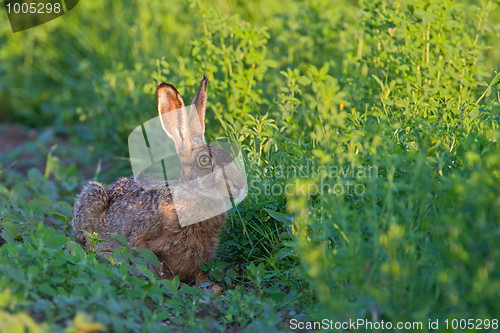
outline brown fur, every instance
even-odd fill
[[[246,185],[246,181],[232,162],[230,154],[219,148],[205,144],[204,131],[207,79],[204,77],[191,107],[189,121],[182,98],[172,85],[163,83],[158,86],[158,108],[163,129],[174,141],[182,167],[181,179],[170,183],[155,181],[157,186],[144,188],[149,179],[144,182],[140,179],[122,178],[105,189],[100,183],[91,181],[85,186],[74,203],[73,219],[74,240],[84,246],[89,247],[89,240],[81,230],[98,234],[100,238],[108,240],[98,245],[98,250],[115,250],[120,244],[108,234],[115,233],[125,237],[130,246],[142,249],[149,249],[154,252],[162,264],[162,269],[156,272],[163,276],[178,275],[183,282],[190,282],[196,279],[198,284],[209,281],[207,275],[198,266],[203,262],[210,262],[217,247],[221,228],[226,218],[226,213],[184,227],[180,226],[176,210],[185,207],[215,207],[221,204],[222,197],[190,197],[198,190],[189,188],[182,202],[174,204],[170,190],[175,184],[194,184],[199,176],[210,174],[216,166],[224,166],[225,172],[229,174],[234,191],[239,191]],[[211,156],[211,166],[201,165],[197,162],[200,155]],[[216,193],[223,193],[227,186],[223,181],[216,184]],[[200,189],[209,185],[197,182]],[[179,108],[184,112],[175,112]]]
[[[203,262],[209,262],[212,258],[218,244],[220,230],[226,219],[225,213],[207,220],[184,227],[179,224],[169,189],[142,189],[133,178],[122,178],[105,189],[101,184],[91,181],[82,191],[75,202],[73,224],[75,241],[87,247],[90,242],[80,229],[90,232],[96,232],[100,238],[109,240],[99,245],[98,250],[115,249],[121,245],[108,234],[108,232],[120,234],[126,238],[130,246],[153,251],[163,265],[163,274],[168,276],[172,274],[178,275],[183,282],[190,282],[204,274],[198,266]]]

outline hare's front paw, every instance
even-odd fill
[[[215,293],[219,293],[223,292],[223,290],[221,286],[213,282],[209,279],[208,274],[204,274],[199,276],[196,280],[195,286],[198,287],[203,286],[204,289],[208,289],[214,292]],[[209,284],[211,285],[206,285]]]

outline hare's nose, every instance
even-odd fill
[[[237,182],[233,183],[233,187],[234,189],[237,193],[237,194],[241,193],[244,189],[246,185],[246,181],[242,181],[244,182]]]

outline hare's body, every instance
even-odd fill
[[[171,84],[161,83],[158,88],[158,107],[162,128],[174,142],[177,154],[182,166],[180,178],[172,181],[156,180],[149,177],[123,178],[106,188],[96,182],[91,181],[82,191],[75,202],[73,216],[74,240],[84,246],[88,246],[90,242],[81,230],[98,234],[100,238],[108,241],[99,244],[99,250],[115,250],[120,245],[108,234],[115,233],[124,236],[130,246],[149,249],[156,254],[163,267],[158,273],[162,276],[178,275],[183,282],[191,282],[194,278],[198,284],[209,281],[207,276],[199,267],[200,263],[210,261],[215,253],[221,228],[226,218],[226,211],[230,206],[229,197],[238,197],[246,187],[246,180],[236,166],[229,153],[215,146],[206,144],[204,136],[207,79],[204,77],[190,109],[189,120],[183,100],[175,88]]]
[[[74,217],[73,222],[75,241],[88,247],[88,238],[79,230],[85,230],[91,233],[96,232],[100,238],[109,240],[100,244],[98,250],[113,250],[121,245],[107,233],[115,233],[123,236],[127,239],[130,246],[149,249],[155,253],[163,266],[162,275],[168,276],[172,274],[179,275],[180,279],[187,282],[191,281],[202,275],[202,271],[198,267],[203,261],[207,262],[211,260],[218,244],[219,234],[226,217],[226,213],[185,227],[180,226],[169,189],[144,189],[132,178],[122,178],[105,189],[102,185],[96,182],[91,182],[86,186],[78,197],[74,207]]]

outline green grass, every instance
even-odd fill
[[[11,34],[7,22],[0,23],[0,120],[19,123],[36,129],[38,138],[0,156],[0,230],[7,243],[0,247],[0,332],[30,327],[33,332],[156,331],[289,331],[289,320],[312,321],[326,318],[339,322],[360,319],[390,322],[408,321],[423,322],[422,332],[429,332],[428,319],[440,321],[439,331],[446,331],[445,319],[499,319],[500,272],[497,264],[500,260],[500,102],[499,5],[494,1],[332,1],[168,2],[139,0],[131,2],[82,2],[66,16],[24,32]],[[71,241],[71,207],[80,186],[93,177],[107,184],[131,173],[126,142],[131,129],[156,116],[154,90],[158,81],[172,82],[189,103],[203,74],[209,77],[207,136],[211,139],[229,139],[242,146],[249,183],[248,197],[229,215],[215,260],[203,266],[225,290],[224,297],[155,277],[146,267],[157,262],[150,252],[122,247],[104,259]],[[145,277],[135,277],[130,261],[136,264]]]

